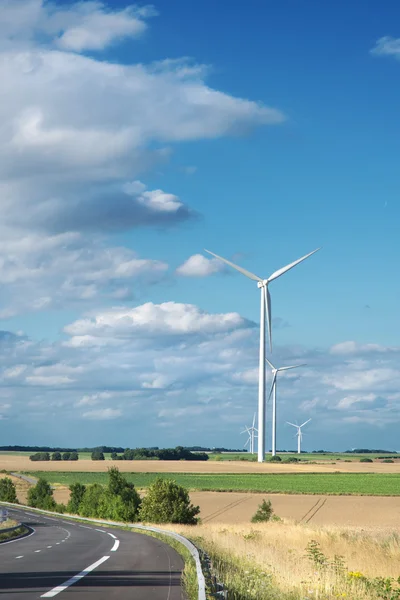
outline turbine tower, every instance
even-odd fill
[[[246,447],[249,442],[250,442],[250,447],[249,447],[251,455],[252,454],[254,454],[255,450],[255,438],[257,437],[256,433],[258,432],[257,428],[255,426],[256,413],[254,413],[253,422],[252,426],[250,428],[246,426],[245,425],[245,430],[241,432],[241,434],[246,433],[248,433],[249,437],[249,438],[245,444]]]
[[[288,424],[294,426],[296,429],[297,427],[297,432],[295,435],[297,436],[298,440],[298,454],[301,454],[301,449],[302,433],[301,428],[311,421],[311,418],[299,426],[289,422],[287,422]]]
[[[272,380],[268,401],[273,394],[272,415],[272,456],[276,456],[276,398],[277,378],[277,374],[280,372],[296,368],[307,365],[303,364],[299,365],[275,368],[270,361],[266,357],[266,361],[270,367],[272,371]]]
[[[267,279],[263,279],[241,267],[222,257],[207,250],[205,251],[229,265],[250,279],[257,282],[257,286],[260,290],[261,294],[260,325],[259,375],[258,419],[258,428],[259,432],[258,439],[258,462],[265,462],[265,362],[265,316],[267,316],[267,322],[270,351],[272,352],[271,310],[271,299],[268,287],[269,283],[282,275],[309,257],[321,248],[317,249],[271,274]]]

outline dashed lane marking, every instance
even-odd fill
[[[111,552],[117,551],[118,547],[119,547],[120,543],[118,539],[116,539],[113,546],[111,550]]]
[[[21,556],[17,556],[16,559],[20,559],[23,558],[23,555],[19,555]]]
[[[61,585],[56,587],[42,595],[41,594],[41,598],[52,598],[57,595],[83,578],[99,566],[110,558],[109,556],[104,556],[96,562],[89,566],[78,574],[74,576]]]

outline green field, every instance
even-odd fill
[[[354,473],[266,474],[225,474],[153,473],[125,473],[125,477],[141,489],[146,488],[158,477],[173,479],[190,490],[203,491],[240,491],[274,493],[311,494],[400,496],[400,474],[392,473],[367,473]],[[56,483],[67,485],[77,482],[88,484],[95,483],[106,484],[108,479],[107,473],[51,472],[43,472],[37,471],[26,474],[37,478],[43,477],[52,484]]]
[[[303,453],[299,455],[296,453],[283,452],[278,454],[283,461],[287,458],[294,457],[302,461],[307,461],[312,462],[316,461],[320,462],[345,461],[358,461],[362,458],[365,457],[373,459],[382,458],[386,458],[389,456],[396,456],[393,454],[358,454],[336,453]],[[257,461],[257,455],[248,453],[227,453],[215,454],[209,453],[209,460],[216,461]],[[270,460],[270,455],[266,455],[266,460]],[[400,460],[400,453],[398,457]]]

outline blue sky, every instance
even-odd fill
[[[307,368],[283,379],[279,391],[278,447],[295,444],[285,420],[312,418],[304,444],[309,448],[345,449],[353,446],[395,447],[399,420],[400,381],[398,324],[399,186],[398,162],[400,69],[400,9],[397,2],[368,6],[363,2],[251,2],[244,8],[240,3],[167,1],[137,6],[124,2],[47,2],[23,0],[17,4],[0,0],[0,69],[7,93],[0,101],[0,189],[3,206],[0,249],[0,311],[3,347],[0,386],[0,432],[4,443],[84,445],[106,443],[127,446],[193,444],[241,446],[240,430],[256,409],[259,296],[254,284],[205,256],[203,247],[234,260],[262,277],[321,245],[323,250],[271,285],[274,323],[274,359],[281,364],[307,361]]]

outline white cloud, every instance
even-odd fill
[[[215,273],[223,271],[224,269],[223,263],[217,259],[209,259],[200,254],[195,254],[190,257],[181,265],[175,270],[178,275],[190,277],[205,277]]]
[[[122,416],[122,412],[120,409],[106,408],[102,408],[104,409],[99,409],[86,412],[82,414],[82,418],[93,420],[108,420],[117,418]]]
[[[392,56],[400,60],[400,38],[394,38],[390,36],[384,36],[377,40],[375,47],[370,50],[371,54],[379,56]]]
[[[377,344],[360,344],[354,341],[346,341],[332,346],[330,350],[331,354],[342,355],[360,355],[366,353],[384,353],[399,350],[394,347],[388,347]]]
[[[87,395],[85,395],[75,403],[75,406],[89,406],[96,405],[103,401],[104,400],[109,400],[112,396],[112,394],[108,392],[102,392],[93,394]]]
[[[92,318],[78,320],[64,328],[65,332],[73,337],[71,341],[75,346],[74,337],[80,339],[86,336],[91,336],[91,341],[95,338],[116,338],[121,339],[133,337],[141,333],[146,335],[163,334],[175,335],[180,334],[191,334],[195,333],[212,334],[251,326],[249,322],[244,319],[237,313],[211,314],[204,312],[194,305],[171,302],[166,302],[158,305],[149,302],[132,309],[116,309],[101,313]]]

